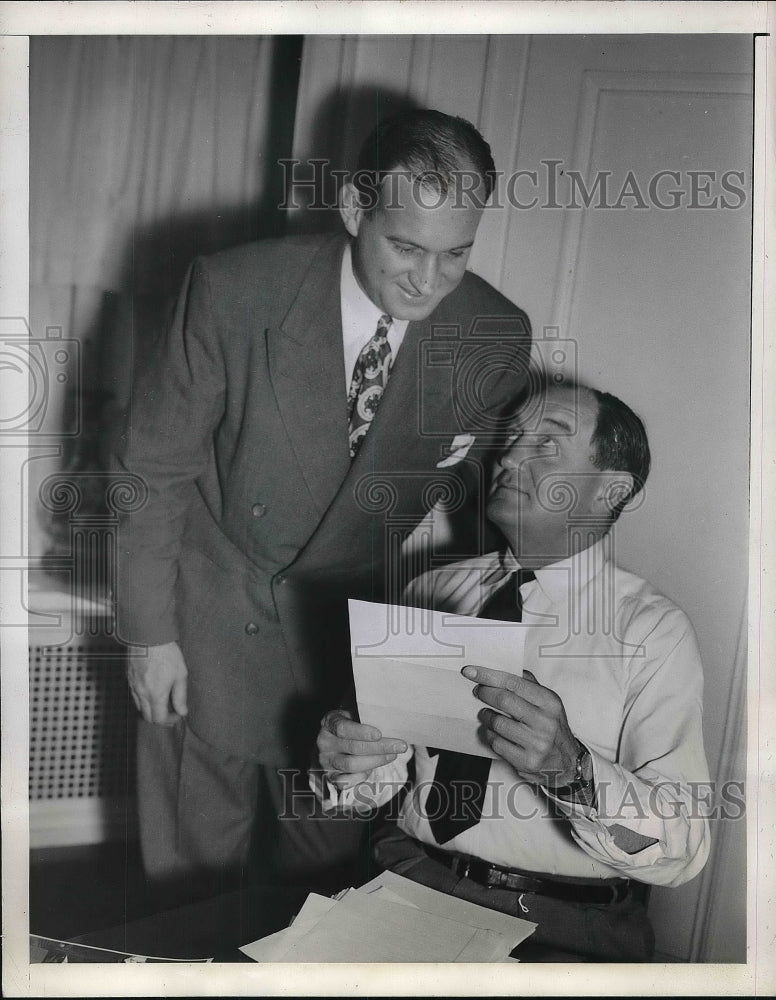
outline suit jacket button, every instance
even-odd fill
[[[254,622],[250,622],[245,625],[245,631],[247,635],[253,636],[259,633],[259,626]]]
[[[261,503],[255,503],[251,509],[252,515],[257,518],[263,517],[266,512],[266,506]]]

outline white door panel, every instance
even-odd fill
[[[542,308],[561,336],[576,341],[580,378],[623,397],[646,419],[653,453],[653,470],[641,509],[623,518],[617,537],[618,559],[668,593],[687,611],[699,635],[706,675],[705,736],[712,777],[722,780],[744,777],[729,750],[723,759],[723,738],[742,730],[742,700],[730,700],[734,671],[746,671],[739,643],[744,618],[747,565],[750,269],[751,221],[750,217],[751,81],[748,75],[750,39],[672,39],[670,60],[659,41],[646,39],[619,45],[613,58],[607,46],[577,39],[572,46],[546,37],[532,47],[519,160],[523,169],[535,168],[541,159],[563,160],[563,169],[579,170],[590,192],[599,173],[608,170],[608,197],[593,197],[592,204],[615,204],[630,170],[639,192],[621,200],[629,208],[545,209],[532,213],[532,226],[543,228],[541,265],[553,278],[544,289],[528,283],[536,300],[531,319],[538,327]],[[679,890],[653,889],[650,906],[661,952],[683,958],[712,957],[719,961],[743,961],[745,944],[745,882],[734,874],[745,865],[744,833],[730,822],[714,824],[715,850],[705,875]],[[513,216],[515,272],[505,275],[504,290],[525,304],[515,288],[525,280],[524,261],[538,283],[530,241]],[[679,171],[679,184],[660,182],[654,199],[670,205],[669,188],[679,192],[680,208],[660,209],[650,197],[650,179],[665,170]],[[561,61],[569,92],[547,99],[546,90]],[[718,927],[716,954],[707,956],[702,929]],[[735,189],[745,174],[746,197],[722,188],[722,176]],[[559,177],[557,201],[568,204],[569,190]],[[716,885],[713,893],[703,892],[706,880]]]
[[[502,179],[502,208],[487,209],[470,266],[528,311],[538,338],[548,326],[562,339],[573,338],[581,377],[622,397],[645,418],[655,463],[643,505],[622,519],[616,542],[620,561],[664,590],[686,610],[698,632],[706,674],[705,734],[712,777],[721,780],[743,777],[744,642],[747,559],[751,177],[751,38],[746,36],[392,36],[388,38],[307,39],[296,139],[297,155],[309,156],[317,113],[330,105],[345,109],[343,121],[335,123],[350,150],[366,124],[363,108],[375,108],[389,91],[473,120],[491,144]],[[650,905],[661,952],[688,960],[744,961],[745,940],[745,836],[740,822],[715,824],[713,854],[705,872],[685,888],[653,891]],[[569,170],[577,170],[589,191],[600,171],[609,171],[607,204],[616,203],[630,170],[647,207],[637,208],[638,196],[620,199],[625,208],[571,207]],[[504,185],[516,171],[526,171],[511,190],[528,209],[508,204]],[[722,197],[734,207],[689,208],[695,182],[695,204]],[[665,177],[651,193],[650,181],[660,171],[679,171],[679,184]],[[681,194],[681,207],[663,210],[655,202],[671,203],[673,187]],[[714,179],[693,181],[690,171],[713,171]],[[354,95],[377,95],[357,112]],[[721,175],[745,194],[723,189]]]

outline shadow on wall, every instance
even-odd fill
[[[71,426],[74,414],[80,415],[80,434],[64,441],[59,471],[72,480],[80,498],[77,517],[92,516],[109,533],[113,522],[106,504],[106,473],[121,430],[129,402],[135,359],[148,354],[163,332],[188,267],[195,257],[261,238],[283,235],[285,228],[283,178],[279,169],[267,169],[261,197],[246,205],[213,206],[208,209],[176,214],[136,228],[127,240],[115,290],[71,287],[70,336],[80,341],[80,376],[69,380],[70,387],[61,404],[63,427]],[[66,566],[60,571],[50,569],[47,574],[65,585],[63,589],[98,598],[110,590],[113,568],[104,564],[110,545],[94,542],[104,555],[77,551],[70,510],[48,512],[38,500],[32,523],[49,539],[44,554],[44,567]],[[254,153],[279,159],[290,154],[303,38],[290,36],[277,41],[281,51],[275,62],[267,105],[272,111],[264,145]],[[83,579],[72,580],[72,565],[84,568]],[[75,308],[80,302],[88,302],[90,308]]]
[[[362,86],[345,92],[335,91],[322,99],[307,137],[303,142],[297,142],[294,156],[299,162],[285,171],[289,232],[306,234],[335,230],[341,225],[337,208],[338,184],[328,170],[344,170],[355,172],[361,146],[378,121],[420,107],[418,103],[401,93],[371,86]],[[325,163],[317,167],[310,165],[313,159]],[[328,207],[318,206],[315,202],[316,197]],[[309,186],[315,178],[316,188]]]
[[[298,77],[302,40],[288,37],[286,58],[278,60],[269,105],[273,110],[267,146],[273,153],[274,167],[267,171],[265,188],[259,200],[244,206],[230,205],[171,216],[135,230],[126,244],[119,291],[104,291],[85,328],[72,331],[81,343],[81,378],[72,382],[74,388],[64,400],[64,421],[79,412],[82,432],[63,447],[62,473],[77,476],[81,497],[78,513],[110,518],[105,503],[105,474],[118,441],[129,404],[133,370],[136,360],[152,352],[168,321],[187,270],[194,258],[258,239],[278,237],[290,233],[308,234],[339,228],[336,185],[333,180],[327,193],[329,208],[310,207],[311,189],[303,188],[301,197],[292,189],[293,179],[310,177],[309,159],[324,159],[335,169],[354,170],[362,142],[379,119],[418,106],[400,93],[368,86],[323,96],[303,148],[296,153],[301,165],[295,174],[279,162],[293,157],[297,79],[289,80],[289,67]],[[44,560],[75,560],[99,579],[74,581],[67,570],[68,589],[98,599],[113,575],[111,566],[97,566],[93,554],[72,552],[71,512],[53,513],[39,509],[36,514],[49,541]],[[72,289],[76,298],[82,290]]]

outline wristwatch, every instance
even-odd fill
[[[592,760],[589,750],[577,739],[578,752],[575,761],[575,773],[572,781],[565,785],[547,789],[554,794],[564,798],[571,796],[589,798],[593,783]]]

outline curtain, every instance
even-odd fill
[[[178,279],[192,255],[279,228],[277,157],[290,154],[301,42],[293,37],[32,37],[30,61],[31,280],[33,284],[90,286],[119,291],[132,286],[139,292],[153,291]]]
[[[53,334],[74,342],[67,379],[48,381],[47,422],[51,430],[76,431],[62,436],[57,453],[29,463],[30,497],[37,497],[40,483],[54,470],[82,471],[103,468],[130,391],[132,360],[157,333],[191,260],[197,255],[284,231],[283,175],[276,161],[291,155],[302,37],[172,36],[37,36],[30,39],[30,314],[33,333],[38,339]],[[33,500],[29,528],[30,556],[49,553],[58,528]]]

